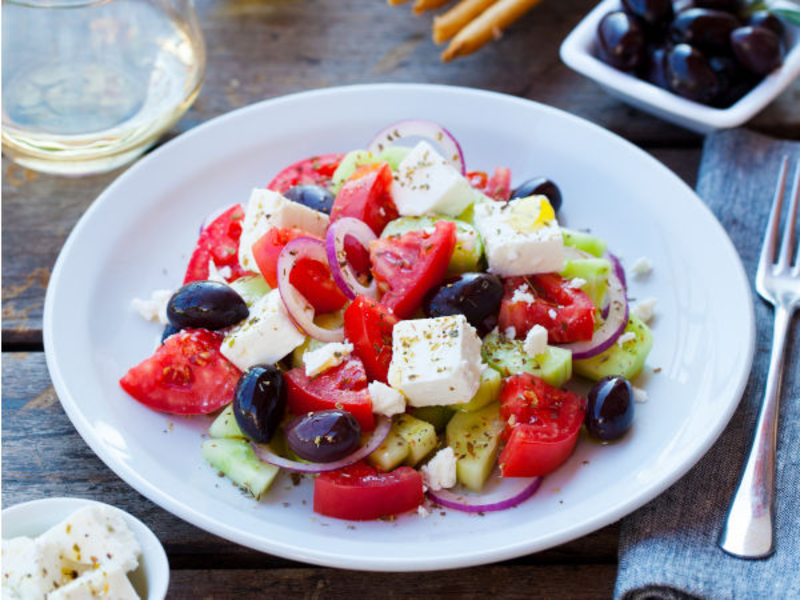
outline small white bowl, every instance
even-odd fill
[[[61,497],[63,498],[49,498],[21,503],[2,510],[2,538],[7,539],[22,536],[35,537],[62,521],[79,509],[92,505],[104,506],[120,512],[135,535],[142,548],[142,554],[139,567],[128,575],[134,588],[141,598],[151,600],[163,600],[167,592],[170,573],[168,560],[162,544],[151,530],[139,520],[121,509],[102,503],[86,499]]]
[[[783,65],[765,78],[740,100],[728,108],[723,109],[711,107],[685,99],[664,89],[607,65],[596,56],[595,50],[597,26],[604,15],[621,7],[620,0],[602,0],[578,25],[565,40],[560,49],[561,58],[567,66],[600,84],[610,93],[636,107],[673,123],[701,133],[739,126],[753,117],[770,103],[800,75],[800,31],[785,22],[785,41],[789,50],[784,57]]]

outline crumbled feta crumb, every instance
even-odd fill
[[[617,343],[620,348],[622,348],[624,344],[637,338],[635,332],[625,332],[617,339]]]
[[[452,447],[446,447],[438,452],[421,470],[423,481],[428,487],[434,491],[455,486],[456,482],[456,465],[457,461]]]
[[[568,287],[575,289],[581,289],[588,282],[584,279],[579,277],[575,277],[568,282]]]
[[[141,315],[145,320],[157,322],[164,326],[169,323],[166,312],[168,303],[174,292],[169,290],[157,290],[151,293],[151,300],[145,300],[134,298],[131,302],[131,307]]]
[[[548,314],[550,318],[554,320],[556,319],[558,315],[556,311],[552,308],[548,310]]]
[[[430,511],[425,507],[423,505],[419,505],[417,511],[419,516],[424,519],[428,517],[430,515]]]
[[[633,390],[634,396],[634,401],[637,403],[644,403],[648,401],[648,394],[644,389],[633,386]]]
[[[212,257],[209,260],[209,271],[208,280],[220,283],[227,284],[227,279],[231,277],[232,273],[230,266],[224,266],[220,268],[217,268]]]
[[[650,297],[651,298],[646,298],[638,302],[632,309],[633,314],[646,323],[650,321],[654,314],[655,306],[657,302],[656,298]]]
[[[648,275],[652,270],[652,263],[648,258],[643,256],[637,259],[632,265],[631,270],[635,277],[642,277]]]
[[[305,372],[307,376],[312,377],[338,365],[353,351],[353,345],[349,343],[343,343],[336,342],[329,343],[315,350],[305,352],[303,356],[303,360],[305,367]]]
[[[518,302],[530,304],[534,303],[535,299],[529,289],[526,285],[522,285],[515,290],[513,295],[511,299],[512,303],[518,303]]]
[[[548,333],[547,329],[537,324],[530,329],[524,341],[523,348],[530,357],[534,357],[545,352],[547,347],[548,337]]]
[[[515,339],[516,337],[516,330],[514,326],[509,326],[511,327],[506,328],[504,332],[504,336],[509,339]]]
[[[368,384],[368,389],[371,399],[373,412],[384,415],[388,417],[405,412],[406,406],[406,400],[402,393],[379,381],[373,381]]]

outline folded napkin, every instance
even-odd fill
[[[619,568],[614,597],[626,600],[701,598],[800,599],[800,318],[795,318],[787,347],[778,444],[775,554],[767,560],[749,561],[730,557],[717,547],[717,540],[748,452],[765,384],[772,338],[773,309],[759,298],[755,298],[757,338],[753,368],[743,398],[727,429],[706,456],[681,480],[656,499],[622,521]],[[791,155],[790,173],[800,159],[800,143],[779,141],[741,130],[712,134],[705,141],[697,191],[728,232],[741,257],[750,280],[754,280],[757,262],[782,156]]]

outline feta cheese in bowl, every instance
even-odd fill
[[[21,598],[72,598],[109,597],[160,600],[166,596],[169,578],[169,566],[165,551],[158,539],[146,525],[128,513],[104,503],[79,498],[50,498],[17,504],[2,510],[3,560],[3,597]],[[17,589],[14,574],[41,570],[42,577],[26,577],[24,589]]]

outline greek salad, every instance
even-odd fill
[[[447,130],[434,123],[416,120],[397,123],[378,133],[366,149],[315,156],[286,167],[264,188],[254,189],[246,205],[236,204],[209,216],[203,224],[181,287],[133,304],[143,316],[166,325],[158,349],[119,380],[124,391],[153,410],[186,415],[215,414],[201,452],[208,463],[258,500],[266,496],[280,469],[313,475],[313,511],[349,521],[385,518],[434,505],[470,512],[485,512],[513,507],[533,495],[544,476],[560,468],[572,455],[581,431],[603,443],[630,434],[636,400],[646,399],[646,392],[632,386],[654,343],[647,322],[654,314],[654,298],[629,307],[625,270],[602,238],[558,225],[562,196],[557,184],[544,176],[531,178],[512,189],[510,169],[499,167],[491,174],[467,170],[461,146]],[[586,397],[568,388],[574,375],[594,383]],[[642,258],[634,266],[634,277],[648,273],[650,264]]]

